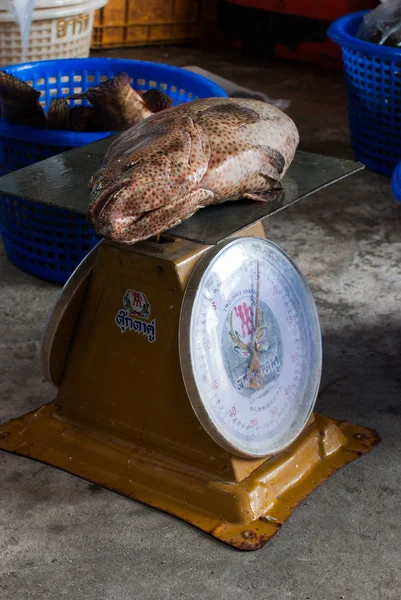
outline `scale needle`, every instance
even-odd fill
[[[259,265],[259,261],[257,261],[257,271],[256,294],[255,305],[254,330],[251,345],[252,357],[248,373],[248,387],[254,389],[263,389],[263,379],[260,370],[259,360],[257,355],[259,350],[258,346],[256,343],[256,338],[258,329],[259,317],[259,298],[260,286]]]

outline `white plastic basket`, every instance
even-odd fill
[[[23,57],[19,25],[13,20],[13,13],[0,8],[0,67],[21,62],[31,62],[62,58],[84,58],[89,57],[95,10],[106,5],[107,0],[36,0],[35,9],[33,13],[29,45],[26,53]]]

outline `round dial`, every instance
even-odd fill
[[[301,432],[310,417],[317,395],[321,374],[321,335],[318,316],[313,297],[304,277],[294,262],[276,245],[264,239],[252,237],[243,237],[225,243],[207,252],[195,268],[186,290],[181,313],[179,338],[181,367],[187,392],[194,410],[205,429],[220,446],[241,457],[261,457],[275,454],[287,447]]]

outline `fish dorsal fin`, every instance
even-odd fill
[[[200,118],[202,121],[205,117],[209,119],[215,117],[224,119],[224,123],[232,126],[237,127],[258,122],[261,118],[257,112],[250,108],[243,106],[231,101],[222,103],[207,109],[201,114]]]
[[[128,73],[121,73],[105,81],[94,87],[89,88],[86,92],[82,92],[73,94],[67,97],[70,99],[76,100],[77,99],[86,99],[95,104],[100,101],[101,101],[110,96],[114,96],[120,94],[124,88],[130,87],[129,78]]]

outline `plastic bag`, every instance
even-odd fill
[[[248,98],[262,101],[272,105],[284,111],[286,109],[290,106],[291,102],[290,100],[282,99],[273,99],[261,92],[259,92],[246,88],[199,67],[193,66],[187,66],[183,68],[206,78],[212,81],[218,85],[227,93],[229,97],[236,98]]]
[[[21,61],[25,61],[29,43],[30,33],[35,0],[6,0],[6,10],[12,14],[15,21],[19,26],[20,30],[22,51]]]
[[[357,33],[356,37],[362,40],[382,45],[397,47],[401,46],[401,0],[382,0],[380,4],[373,10],[366,14]]]

